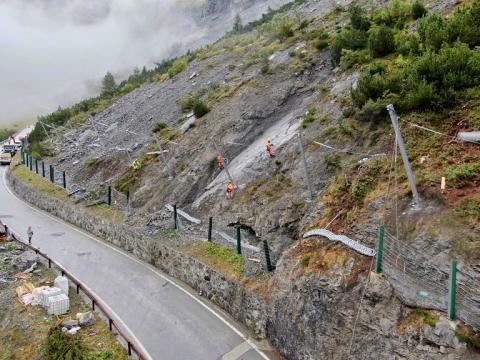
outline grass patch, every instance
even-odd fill
[[[210,242],[204,242],[197,246],[198,251],[202,256],[202,258],[206,258],[212,265],[221,269],[225,270],[226,273],[234,272],[237,273],[244,273],[244,261],[242,256],[238,254],[233,250],[229,248]]]
[[[455,213],[461,216],[461,217],[465,217],[469,218],[474,222],[480,222],[480,200],[478,199],[470,199],[463,202],[457,207],[455,209]]]
[[[437,321],[435,319],[428,310],[422,309],[423,308],[419,308],[415,309],[416,316],[417,315],[421,318],[424,323],[432,327],[435,327]]]
[[[46,193],[50,195],[63,201],[68,201],[70,200],[64,189],[61,188],[53,184],[48,180],[40,175],[38,175],[34,172],[30,171],[27,167],[20,165],[11,167],[12,173],[20,180],[27,184],[32,186],[39,191]],[[18,155],[15,157],[18,158]],[[18,159],[17,162],[18,165]]]
[[[93,167],[97,162],[97,159],[93,158],[89,158],[85,160],[84,165],[89,168]]]
[[[452,166],[448,167],[445,171],[446,178],[451,181],[462,180],[467,180],[476,177],[480,169],[480,161],[479,163],[475,163],[461,164],[456,166]]]

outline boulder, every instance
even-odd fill
[[[78,323],[81,327],[87,326],[95,324],[96,321],[94,316],[92,312],[88,312],[84,313],[78,313],[76,316]]]
[[[79,326],[79,321],[77,320],[72,320],[66,319],[61,322],[61,326],[67,329],[68,330],[72,329],[71,328]]]

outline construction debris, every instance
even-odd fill
[[[30,273],[21,272],[16,274],[15,273],[15,278],[22,280],[27,280],[25,281],[31,280],[32,276],[32,274]]]

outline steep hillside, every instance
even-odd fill
[[[91,202],[105,200],[106,186],[113,185],[118,199],[129,192],[132,206],[124,221],[150,235],[161,234],[171,228],[171,215],[164,205],[173,204],[206,223],[213,216],[216,229],[234,235],[234,227],[241,227],[244,240],[259,247],[263,240],[269,240],[278,268],[263,288],[272,311],[269,339],[289,359],[319,358],[317,351],[325,352],[325,358],[340,359],[354,353],[358,359],[381,358],[479,358],[471,348],[479,345],[472,329],[458,326],[456,336],[469,343],[469,349],[460,344],[448,322],[437,313],[411,307],[445,310],[450,259],[459,260],[460,281],[465,290],[459,298],[460,319],[478,329],[478,284],[480,201],[478,186],[480,181],[479,144],[456,141],[457,132],[479,130],[480,99],[479,2],[475,1],[468,10],[456,11],[457,1],[432,2],[426,5],[395,0],[388,2],[362,2],[354,6],[323,1],[296,1],[224,36],[219,41],[165,64],[148,81],[122,96],[122,90],[102,105],[103,110],[78,112],[50,133],[50,138],[33,148],[51,156],[45,160],[67,174],[69,186]],[[385,224],[385,272],[394,290],[382,279],[367,280],[374,261],[344,246],[321,237],[301,240],[306,230],[323,227],[375,248],[379,226]],[[393,103],[401,116],[401,126],[420,195],[421,203],[412,207],[412,196],[385,105]],[[206,228],[183,224],[185,234],[205,234]],[[219,152],[225,159],[228,171],[216,168],[215,158]],[[235,186],[235,195],[231,200],[225,193],[230,176]],[[267,155],[266,142],[272,139],[275,158]],[[310,197],[305,168],[314,193]],[[446,189],[440,189],[441,177],[446,177]],[[306,155],[304,165],[300,142]],[[162,155],[148,154],[160,150]]]

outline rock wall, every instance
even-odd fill
[[[87,213],[76,207],[43,193],[39,193],[32,187],[24,183],[8,171],[7,180],[10,187],[19,197],[31,204],[63,220],[89,232],[110,243],[131,253],[141,260],[150,263],[172,276],[186,283],[223,309],[236,319],[252,330],[258,338],[264,338],[267,318],[267,307],[262,299],[249,291],[239,282],[228,279],[222,274],[209,267],[198,260],[165,245],[159,240],[140,235],[129,227],[121,224],[113,224],[105,220]]]

